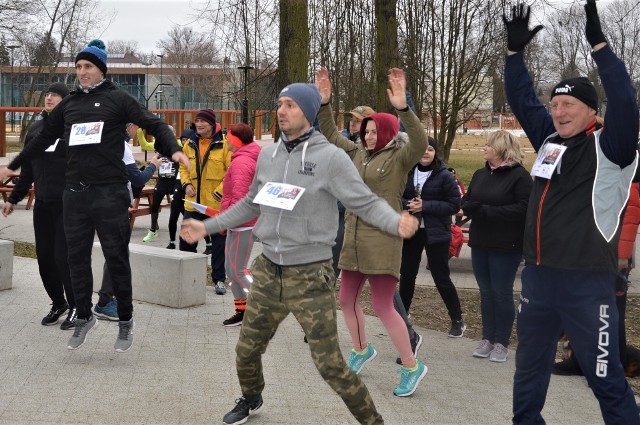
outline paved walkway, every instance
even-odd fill
[[[0,292],[0,424],[216,424],[233,405],[234,399],[240,395],[235,372],[234,349],[239,329],[220,326],[222,321],[233,313],[232,294],[218,296],[208,289],[207,303],[203,306],[179,310],[135,301],[135,344],[129,353],[115,354],[113,347],[117,333],[117,323],[101,322],[80,350],[73,352],[65,348],[71,332],[40,325],[40,320],[49,310],[48,299],[41,285],[36,260],[14,257],[13,289]],[[398,381],[395,362],[396,350],[378,318],[367,317],[368,334],[379,352],[378,358],[363,370],[362,376],[387,424],[510,424],[514,352],[504,365],[470,357],[477,342],[466,338],[452,339],[439,332],[417,329],[426,339],[419,355],[429,367],[429,373],[415,394],[409,398],[393,397],[392,391]],[[281,326],[264,357],[266,387],[264,392],[265,406],[264,411],[248,422],[259,424],[356,424],[347,409],[321,378],[313,366],[299,325],[290,316]],[[596,402],[582,377],[552,377],[544,414],[549,424],[585,425],[602,423]],[[0,217],[0,238],[33,242],[32,213],[19,206],[9,219]],[[453,280],[461,287],[476,286],[470,271],[468,252],[464,251],[462,259],[452,260]],[[168,240],[166,228],[167,212],[160,213],[161,230],[152,245],[165,246]],[[132,238],[133,243],[141,243],[149,217],[137,219]],[[339,332],[344,354],[350,349],[348,333],[339,313]],[[420,271],[420,283],[431,284],[425,269]]]

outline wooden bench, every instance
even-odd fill
[[[463,226],[471,221],[471,217],[466,217],[462,211],[461,209],[460,211],[453,216],[454,218],[461,217],[462,219],[459,223],[455,223],[456,225],[460,227],[463,233],[463,243],[467,244],[469,239],[469,226]]]
[[[20,174],[15,172],[8,177],[0,182],[0,192],[2,195],[4,203],[8,201],[8,196],[14,189],[17,178],[19,178]],[[31,208],[35,197],[35,189],[33,183],[28,192],[27,199],[27,203],[25,207],[27,210]]]
[[[128,210],[131,229],[133,229],[134,224],[137,217],[151,214],[151,207],[153,203],[154,186],[145,186],[142,190],[139,197],[134,198],[132,205]],[[160,212],[163,207],[170,206],[171,202],[171,195],[167,192],[166,198],[166,202],[162,202],[160,205]]]

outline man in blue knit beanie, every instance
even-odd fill
[[[98,325],[92,307],[93,286],[91,256],[94,238],[97,232],[110,275],[117,302],[119,330],[114,348],[119,354],[128,351],[133,343],[133,313],[131,275],[128,250],[131,229],[128,212],[131,200],[127,187],[128,177],[123,161],[124,151],[123,137],[127,123],[131,122],[145,129],[155,137],[155,149],[162,155],[190,166],[188,159],[179,146],[173,133],[161,119],[152,114],[135,99],[105,78],[107,57],[104,42],[94,40],[76,56],[76,72],[79,88],[61,101],[51,113],[43,129],[8,166],[0,169],[0,176],[6,176],[47,149],[53,140],[59,139],[65,143],[66,161],[66,185],[62,196],[65,233],[68,247],[69,271],[76,303],[76,319],[74,332],[67,345],[68,349],[75,350],[84,345],[87,335]]]
[[[76,65],[80,60],[86,60],[90,62],[100,69],[100,70],[105,77],[107,73],[107,54],[105,50],[106,47],[102,41],[97,39],[91,41],[86,48],[85,48],[76,56],[75,61]]]

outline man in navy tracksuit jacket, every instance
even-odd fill
[[[559,335],[564,328],[572,342],[577,359],[599,403],[605,424],[640,424],[633,394],[625,378],[618,351],[618,315],[615,302],[615,286],[617,274],[617,249],[620,219],[637,163],[638,113],[636,94],[624,65],[610,49],[602,32],[594,0],[588,0],[585,8],[587,17],[586,32],[608,101],[605,118],[606,130],[596,124],[597,94],[592,84],[586,78],[573,78],[562,81],[551,92],[550,113],[538,100],[523,58],[524,47],[543,26],[528,29],[529,10],[520,5],[514,6],[512,20],[503,19],[507,28],[508,50],[505,65],[505,87],[509,104],[536,150],[544,153],[565,149],[550,177],[536,176],[528,208],[524,240],[524,256],[527,264],[522,274],[522,290],[518,316],[518,342],[513,394],[513,424],[544,424],[542,414]]]

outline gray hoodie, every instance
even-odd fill
[[[314,131],[308,140],[299,144],[289,154],[281,141],[275,144],[263,147],[258,159],[255,177],[247,195],[230,209],[212,218],[205,220],[206,230],[210,234],[238,226],[259,214],[259,218],[253,230],[255,235],[263,243],[263,254],[274,263],[289,266],[323,261],[332,258],[332,248],[338,228],[338,212],[336,200],[340,201],[349,209],[366,221],[393,235],[397,235],[400,216],[382,199],[378,197],[364,184],[351,160],[344,151],[329,143],[321,133]],[[291,211],[257,204],[252,201],[267,182],[287,183],[305,188],[305,192]]]

